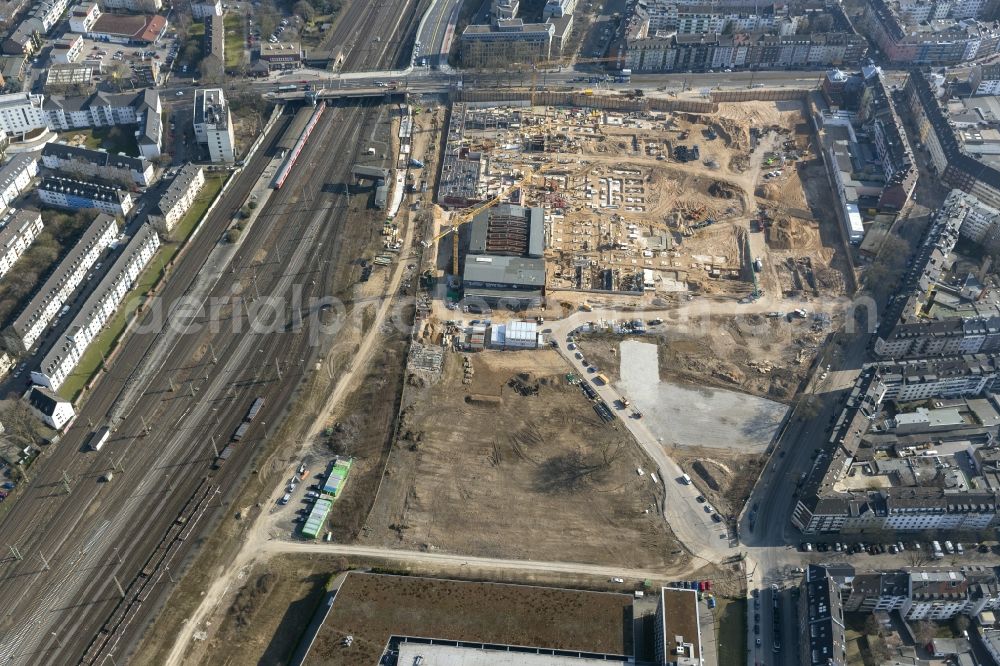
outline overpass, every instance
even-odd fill
[[[400,86],[396,85],[334,88],[320,87],[310,90],[305,90],[305,86],[300,86],[299,90],[265,94],[267,98],[277,102],[289,103],[315,100],[330,100],[354,98],[372,98],[402,96],[409,94],[441,94],[448,93],[454,86],[445,82],[439,83],[427,83],[412,86],[406,85]]]

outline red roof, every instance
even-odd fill
[[[153,42],[157,40],[166,26],[166,20],[163,16],[157,15],[146,16],[140,15],[130,15],[102,14],[95,23],[92,32],[123,37],[127,37],[132,40],[144,42]]]

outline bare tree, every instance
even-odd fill
[[[935,638],[937,634],[935,626],[930,622],[926,620],[919,620],[913,627],[913,632],[916,642],[921,645],[927,645]]]

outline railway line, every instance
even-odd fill
[[[214,487],[203,525],[214,522],[237,490],[248,461],[268,431],[267,423],[275,424],[322,343],[315,345],[316,331],[308,319],[299,331],[284,324],[256,332],[236,327],[230,311],[229,324],[180,337],[168,354],[163,371],[140,393],[135,416],[123,420],[101,453],[83,453],[80,446],[90,430],[88,420],[96,423],[113,405],[108,377],[56,451],[63,454],[58,465],[49,465],[0,525],[25,556],[22,560],[8,559],[0,569],[0,598],[5,608],[0,657],[9,663],[76,663],[86,651],[88,664],[126,654],[170,586],[170,570],[142,573],[159,541],[182,514],[184,505],[208,479]],[[326,182],[347,179],[350,160],[342,155],[359,153],[365,116],[371,113],[371,104],[331,108],[315,130],[316,138],[300,157],[300,173],[272,197],[212,294],[216,299],[237,294],[248,311],[271,297],[289,299],[294,288],[300,290],[302,302],[335,292],[347,210],[342,197],[323,192]],[[215,473],[209,468],[215,456],[212,440],[224,445],[257,395],[269,396],[254,425],[226,465]],[[121,629],[114,615],[134,588],[142,591],[138,612],[128,611],[129,622]],[[171,560],[177,572],[196,540],[187,539],[173,548]],[[141,357],[152,342],[136,335],[121,358]],[[113,484],[98,484],[98,476],[111,467],[119,468]],[[61,488],[62,469],[73,482],[68,497]],[[217,216],[227,224],[230,212],[222,205]],[[168,283],[181,293],[180,274]],[[90,641],[103,628],[99,647]],[[147,433],[147,423],[161,424]]]

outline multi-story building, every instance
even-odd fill
[[[53,61],[58,64],[68,64],[75,63],[80,57],[82,53],[84,44],[81,35],[69,34],[67,36],[55,41],[52,48],[51,55]]]
[[[109,215],[101,214],[93,221],[77,243],[63,259],[14,322],[12,328],[26,350],[30,350],[84,279],[102,253],[119,236],[115,219]]]
[[[219,63],[224,65],[225,61],[225,34],[224,21],[222,16],[213,13],[206,16],[203,20],[205,30],[203,44],[203,52],[206,56],[211,55],[218,59]]]
[[[972,195],[984,203],[995,208],[1000,208],[1000,167],[971,155],[963,144],[956,129],[940,104],[930,83],[925,76],[915,73],[908,77],[904,92],[917,128],[917,134],[929,154],[933,167],[944,184]]]
[[[192,0],[190,7],[192,17],[196,20],[203,19],[210,16],[223,16],[223,9],[221,0],[212,0],[198,1]]]
[[[7,274],[17,260],[28,248],[43,228],[41,214],[36,211],[9,211],[0,222],[0,278]]]
[[[656,664],[683,666],[698,666],[703,663],[703,657],[701,639],[701,625],[699,617],[698,591],[693,589],[683,589],[671,587],[663,587],[660,592],[656,614],[656,628],[654,642]]]
[[[236,160],[235,143],[230,111],[222,89],[200,89],[195,91],[194,103],[193,124],[196,141],[208,147],[210,161],[231,163]]]
[[[78,178],[96,178],[116,183],[125,183],[130,182],[141,187],[146,187],[152,183],[154,176],[153,166],[145,159],[112,154],[105,152],[56,143],[45,144],[42,150],[42,162],[44,166]]]
[[[618,65],[623,68],[630,68],[633,72],[702,71],[709,69],[727,69],[794,67],[805,68],[857,64],[867,51],[867,44],[863,37],[846,33],[829,32],[805,35],[778,35],[761,33],[711,34],[677,34],[625,40],[618,56]]]
[[[62,338],[57,340],[43,359],[38,369],[32,371],[31,376],[34,383],[57,390],[76,367],[88,347],[112,317],[158,249],[160,242],[158,233],[151,226],[144,224],[132,237],[119,254],[68,326]]]
[[[900,610],[908,599],[909,587],[909,577],[904,571],[857,574],[841,591],[844,611],[868,613],[879,612],[890,612]]]
[[[924,401],[933,398],[952,398],[977,395],[1000,388],[1000,356],[985,354],[972,354],[958,357],[938,357],[895,361],[879,363],[875,389],[881,394],[883,400],[902,402]]]
[[[92,29],[86,34],[90,38],[106,42],[128,45],[146,45],[155,43],[162,37],[167,27],[167,19],[159,14],[144,15],[136,14],[115,14],[103,13],[94,23]]]
[[[543,22],[551,18],[559,18],[573,13],[577,4],[577,0],[547,0],[543,8]]]
[[[54,392],[38,386],[32,386],[26,394],[27,401],[30,409],[40,420],[53,429],[59,431],[74,419],[75,412],[70,401],[66,400]]]
[[[894,6],[896,12],[909,23],[917,23],[930,20],[938,20],[948,18],[961,19],[980,18],[989,4],[986,0],[899,0]]]
[[[463,31],[461,39],[461,57],[463,66],[470,68],[490,68],[507,67],[517,64],[529,64],[546,61],[550,58],[554,26],[550,23],[525,23],[520,19],[500,20],[494,25],[470,25]]]
[[[22,153],[13,157],[9,162],[0,169],[0,213],[12,205],[17,197],[28,189],[33,179],[39,173],[37,153]]]
[[[800,641],[799,653],[802,658],[801,663],[811,666],[847,666],[846,643],[842,601],[838,585],[823,566],[809,565],[801,585],[797,612]]]
[[[1000,607],[1000,591],[995,574],[992,570],[978,572],[943,570],[912,570],[908,572],[909,586],[907,598],[901,609],[901,614],[909,621],[925,620],[944,621],[961,614],[976,616],[984,610],[993,610]]]
[[[519,9],[519,0],[492,0],[491,7],[491,11],[490,15],[493,22],[512,19],[516,17]]]
[[[913,193],[917,181],[918,173],[910,145],[880,73],[866,78],[859,105],[858,120],[871,137],[882,171],[884,182],[877,206],[880,211],[900,211]]]
[[[977,59],[996,52],[1000,43],[1000,27],[990,23],[980,22],[970,18],[930,19],[911,21],[899,14],[898,6],[891,5],[885,0],[868,0],[860,25],[883,52],[889,62],[910,65],[952,65]]]
[[[72,210],[95,209],[113,216],[126,216],[133,207],[132,195],[127,191],[90,181],[86,182],[53,176],[44,178],[37,190],[40,199],[45,205]]]
[[[90,33],[101,14],[99,6],[97,2],[82,2],[71,9],[69,20],[70,30],[75,33],[84,34]]]
[[[990,299],[982,298],[985,290],[973,274],[956,275],[948,271],[951,255],[963,227],[967,236],[983,237],[993,233],[990,219],[988,210],[972,196],[953,190],[935,216],[925,235],[908,275],[904,294],[897,297],[881,319],[873,351],[880,357],[893,359],[1000,351],[1000,310]],[[985,212],[985,222],[979,213]]]
[[[156,208],[150,212],[150,220],[164,233],[168,233],[187,212],[197,196],[205,182],[204,171],[202,167],[194,164],[186,164],[178,173],[159,201]]]
[[[162,0],[101,0],[104,10],[122,10],[130,12],[145,13],[154,13],[159,11],[163,7]]]
[[[0,95],[0,130],[9,135],[21,135],[47,126],[45,113],[43,108],[44,96],[25,92]]]
[[[1000,479],[994,471],[997,449],[995,445],[1000,415],[988,401],[971,398],[942,408],[933,418],[943,417],[948,429],[937,428],[937,422],[894,432],[902,415],[885,421],[881,405],[890,391],[906,395],[896,377],[884,382],[878,365],[865,366],[824,448],[802,480],[791,522],[805,533],[849,533],[878,539],[901,532],[932,530],[974,532],[996,525],[1000,508]],[[980,461],[972,468],[959,466],[958,459]],[[920,376],[912,376],[905,389],[912,391]],[[940,381],[932,375],[923,376],[929,384]],[[870,428],[875,419],[882,423],[877,430]],[[876,451],[892,454],[875,456]],[[978,386],[969,382],[970,391]],[[917,418],[905,422],[917,424]]]

